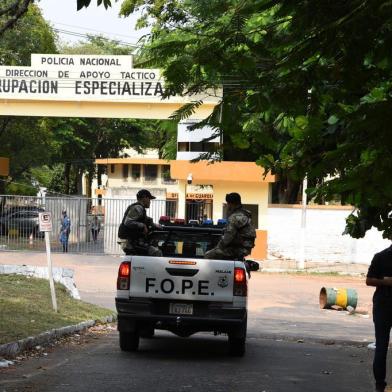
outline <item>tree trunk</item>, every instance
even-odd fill
[[[85,175],[87,176],[86,187],[86,196],[89,198],[93,197],[92,194],[92,186],[93,176],[91,172],[90,171]]]
[[[279,176],[275,185],[275,194],[273,198],[273,202],[281,204],[294,204],[298,202],[298,195],[301,185],[301,181],[296,181],[291,179],[285,174]]]
[[[70,182],[71,164],[69,163],[65,163],[64,170],[64,193],[66,194],[70,194]]]
[[[4,195],[6,190],[6,182],[2,179],[0,177],[0,195]]]
[[[77,185],[77,194],[79,195],[83,195],[83,171],[80,167],[77,171],[76,179]]]

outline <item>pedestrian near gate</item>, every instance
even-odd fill
[[[59,252],[98,254],[124,254],[117,242],[118,228],[127,206],[135,202],[135,199],[119,198],[90,198],[66,196],[58,197],[54,196],[38,197],[30,196],[0,195],[0,250],[38,251],[45,252],[45,246],[44,233],[39,230],[39,213],[46,212],[51,212],[52,218],[53,230],[50,234],[50,240],[52,253]],[[161,216],[167,216],[173,220],[177,215],[177,200],[153,200],[150,209],[154,221],[158,222]],[[63,211],[66,211],[67,222],[64,221]]]

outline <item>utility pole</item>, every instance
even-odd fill
[[[297,266],[298,269],[304,269],[305,267],[305,251],[306,229],[306,224],[307,202],[307,196],[306,192],[307,188],[307,177],[305,176],[303,180],[302,189],[302,205],[301,216],[300,239],[300,247],[299,258]]]

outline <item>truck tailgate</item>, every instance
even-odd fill
[[[134,297],[202,301],[233,302],[233,289],[234,261],[214,260],[202,259],[157,257],[139,256],[133,256],[131,263],[131,272],[130,297]]]

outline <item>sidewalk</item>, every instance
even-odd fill
[[[82,300],[96,304],[110,309],[115,310],[114,300],[116,291],[116,285],[118,268],[120,261],[119,257],[75,254],[67,253],[52,253],[52,260],[53,267],[62,267],[69,268],[74,270],[74,279]],[[0,264],[21,264],[40,266],[47,266],[46,253],[26,252],[6,252],[0,251]]]
[[[343,263],[305,262],[305,267],[303,272],[316,273],[331,273],[351,275],[358,276],[365,276],[369,267],[369,266],[365,264]],[[298,271],[298,263],[294,260],[290,260],[278,258],[272,258],[261,262],[263,271],[272,272],[294,271]]]

